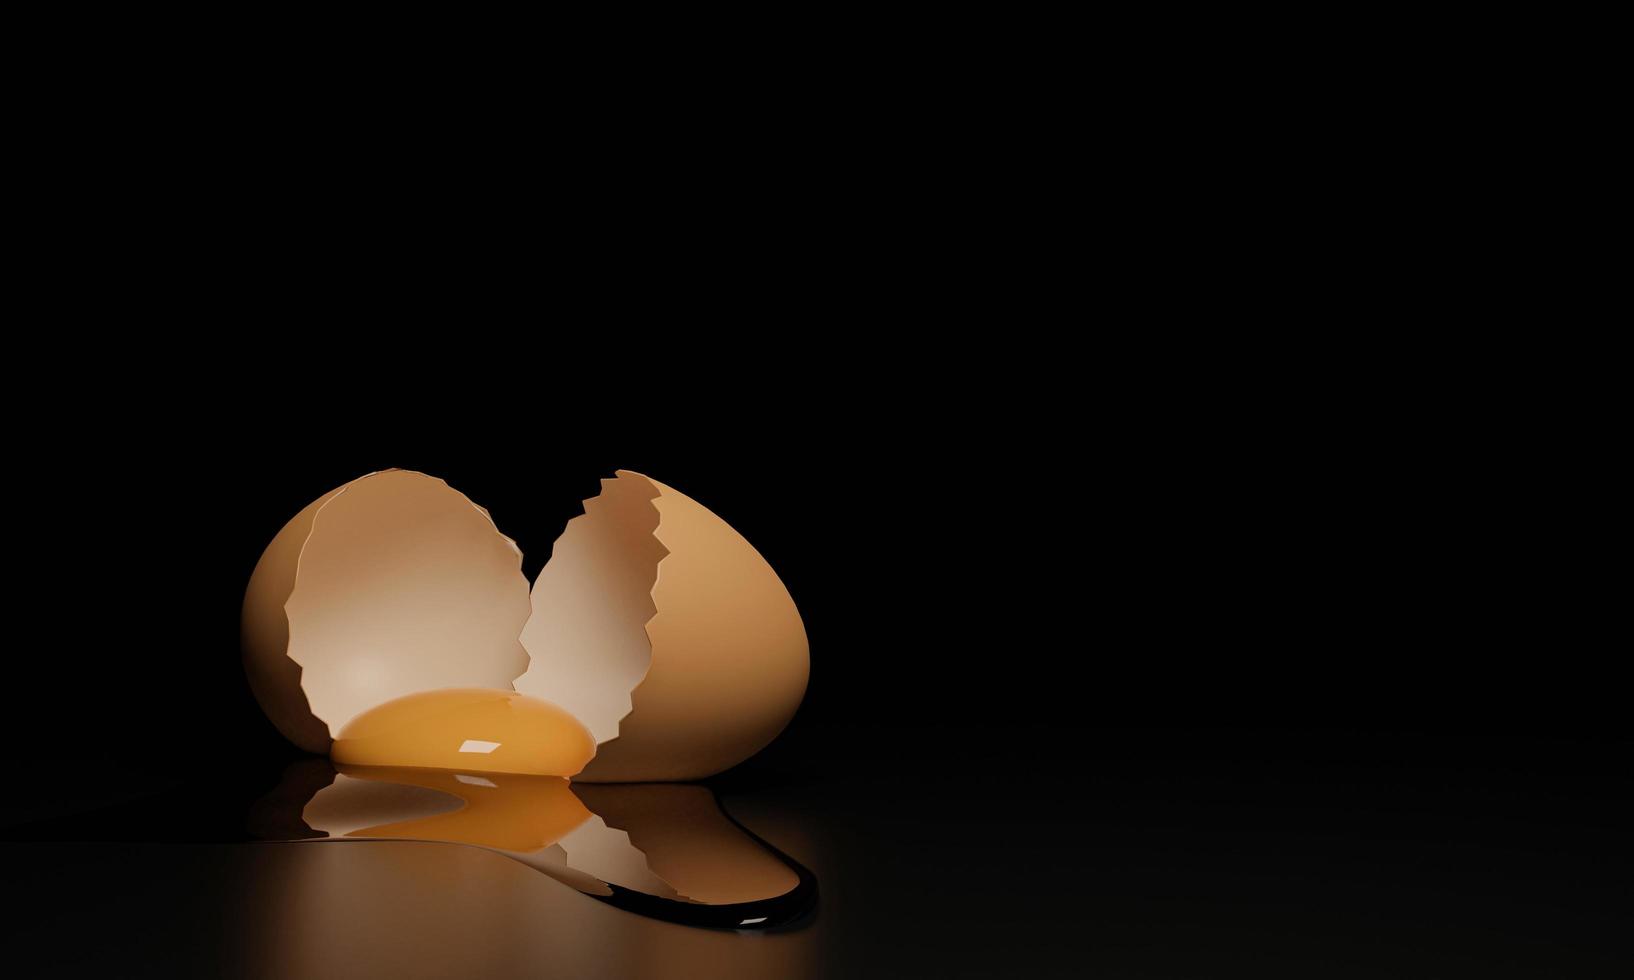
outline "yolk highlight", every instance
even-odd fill
[[[566,777],[579,773],[595,754],[595,742],[589,731],[568,712],[546,701],[513,692],[470,688],[457,688],[411,694],[379,705],[351,719],[333,742],[330,755],[336,764],[356,766],[385,766],[527,774]]]

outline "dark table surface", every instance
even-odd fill
[[[1018,729],[1009,743],[954,752],[960,731],[812,730],[713,783],[725,808],[745,825],[813,870],[821,883],[818,910],[790,927],[759,934],[687,928],[608,907],[516,862],[468,846],[410,843],[246,843],[236,822],[245,800],[278,780],[277,767],[149,760],[103,774],[45,765],[21,769],[8,792],[13,820],[0,834],[8,872],[7,950],[26,975],[346,977],[891,977],[914,976],[1300,977],[1627,976],[1630,965],[1630,791],[1625,743],[1436,735],[1111,729],[1069,742],[1057,728]]]

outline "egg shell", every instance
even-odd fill
[[[533,615],[521,634],[531,662],[515,689],[558,704],[578,716],[600,741],[596,756],[575,779],[592,782],[685,781],[721,772],[756,753],[780,733],[797,710],[809,680],[809,648],[801,617],[785,586],[757,550],[722,519],[683,493],[633,471],[620,470],[563,533],[533,588]]]
[[[270,544],[252,576],[244,604],[244,658],[252,690],[268,716],[292,742],[312,752],[328,752],[336,734],[361,713],[408,694],[454,688],[514,691],[562,706],[587,728],[597,744],[595,756],[576,779],[597,782],[679,781],[702,778],[731,767],[763,748],[790,722],[809,679],[809,650],[802,620],[785,586],[761,555],[727,523],[685,494],[634,471],[620,470],[568,525],[531,590],[520,571],[521,553],[484,510],[440,480],[414,471],[390,470],[366,475],[324,495],[297,514]]]
[[[496,527],[487,512],[439,479],[409,470],[386,470],[360,477],[316,499],[289,521],[270,544],[252,573],[242,609],[243,664],[253,693],[270,720],[293,744],[315,753],[327,753],[333,737],[358,713],[405,694],[450,687],[511,688],[511,681],[527,668],[527,656],[517,639],[531,612],[528,584],[520,569],[521,553]]]

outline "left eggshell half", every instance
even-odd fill
[[[244,600],[242,626],[244,665],[253,694],[271,721],[294,744],[313,753],[328,753],[332,738],[361,712],[404,695],[441,688],[509,688],[529,663],[518,637],[531,612],[528,581],[521,572],[521,553],[484,510],[442,480],[415,471],[389,470],[366,475],[325,494],[290,520],[269,545],[252,574]]]

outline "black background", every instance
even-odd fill
[[[535,574],[564,524],[615,468],[637,469],[698,498],[743,533],[777,569],[801,608],[813,648],[811,689],[790,730],[757,758],[713,781],[723,793],[794,791],[831,802],[828,821],[850,821],[850,868],[879,912],[880,931],[835,938],[883,975],[1116,970],[1139,976],[1455,974],[1615,975],[1626,953],[1629,800],[1622,695],[1524,545],[1533,525],[1486,428],[1351,377],[1236,373],[1196,351],[955,351],[944,338],[889,357],[854,338],[836,365],[795,335],[769,330],[699,350],[672,329],[667,349],[610,326],[587,349],[510,350],[496,337],[381,333],[379,359],[335,358],[327,331],[246,334],[192,371],[119,375],[55,396],[76,421],[18,425],[13,444],[13,518],[20,542],[4,744],[14,774],[4,802],[14,838],[82,840],[95,813],[188,781],[200,815],[187,827],[127,825],[126,838],[234,840],[242,810],[295,754],[261,717],[243,681],[237,654],[238,601],[260,550],[303,504],[356,475],[393,465],[437,474],[489,510]],[[297,347],[255,365],[257,344]]]
[[[354,44],[338,72],[292,48],[268,62],[244,50],[267,24],[177,57],[122,32],[33,74],[18,107],[4,417],[9,619],[0,721],[0,836],[7,840],[5,973],[164,975],[178,946],[211,944],[210,914],[176,920],[196,889],[189,875],[138,884],[86,865],[64,875],[64,841],[236,841],[245,807],[294,755],[259,714],[238,667],[238,601],[258,554],[286,520],[323,491],[369,470],[400,465],[439,475],[489,509],[535,571],[564,523],[615,467],[645,471],[711,507],[762,551],[790,587],[812,640],[812,686],[795,722],[767,751],[714,781],[724,798],[792,800],[827,847],[818,923],[838,976],[1391,977],[1628,976],[1631,800],[1621,589],[1602,479],[1584,473],[1627,441],[1577,442],[1609,396],[1575,358],[1549,352],[1571,290],[1533,268],[1525,189],[1418,87],[1379,113],[1313,73],[1204,32],[1061,34],[1066,51],[988,29],[972,42],[920,17],[910,32],[833,25],[850,36],[797,59],[799,31],[769,33],[751,73],[704,58],[660,80],[559,67],[541,96],[532,58],[493,56],[464,76],[444,45]],[[385,70],[354,56],[357,47],[407,52]]]
[[[1540,495],[1528,462],[1505,455],[1504,418],[1456,425],[1439,405],[1377,394],[1335,374],[1337,394],[1258,375],[1233,385],[1206,371],[1164,376],[1153,358],[1065,369],[1045,351],[976,371],[971,351],[950,368],[927,356],[842,375],[767,347],[767,362],[666,372],[648,357],[621,376],[613,349],[559,354],[533,367],[534,382],[505,375],[506,353],[457,351],[445,366],[286,361],[277,371],[201,363],[196,375],[130,373],[46,396],[72,418],[18,420],[11,447],[21,576],[14,609],[41,654],[12,658],[31,680],[73,685],[87,724],[61,724],[23,754],[112,762],[133,746],[103,737],[105,724],[160,747],[201,737],[230,757],[282,744],[254,711],[235,659],[238,600],[261,549],[303,504],[365,471],[397,466],[434,473],[489,509],[536,574],[561,527],[618,467],[652,474],[704,502],[756,544],[795,594],[813,641],[812,689],[796,726],[837,734],[872,725],[988,730],[1040,727],[1086,739],[1102,728],[1293,730],[1621,739],[1620,692],[1594,679],[1604,647],[1590,634],[1577,570],[1535,550],[1569,516]],[[56,703],[21,699],[8,719],[23,732],[56,714]]]

